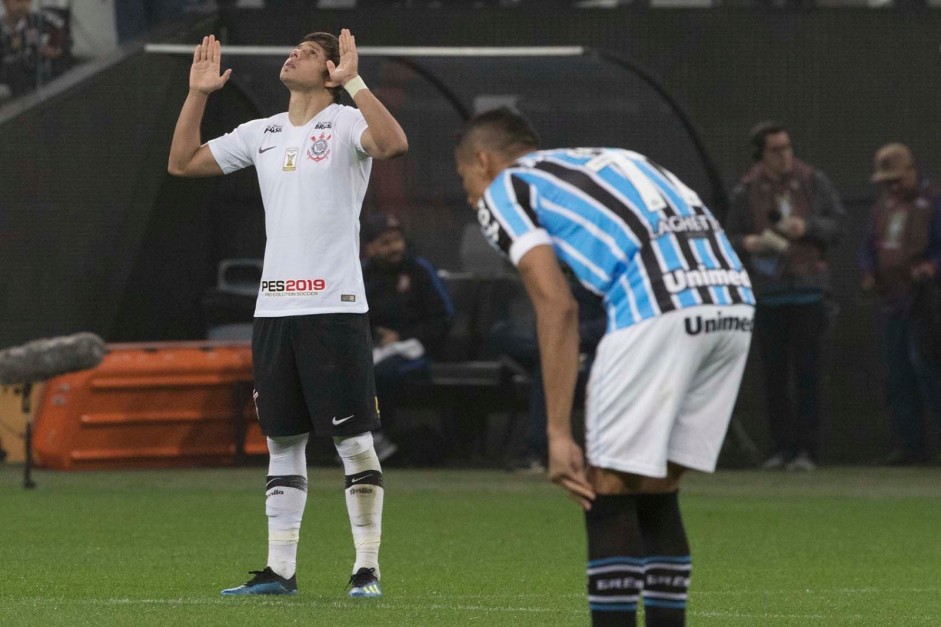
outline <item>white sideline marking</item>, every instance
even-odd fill
[[[44,602],[57,605],[82,605],[123,606],[145,605],[157,606],[161,605],[172,606],[180,605],[201,606],[235,605],[239,603],[239,599],[225,598],[212,598],[171,599],[137,599],[123,598],[66,600],[49,598],[17,599],[17,603],[33,605]],[[435,610],[502,612],[559,613],[559,608],[531,607],[519,607],[451,604],[438,603],[426,604],[413,602],[405,603],[390,603],[384,600],[378,600],[378,604],[384,608],[398,610],[412,610],[416,609]],[[283,598],[279,597],[253,598],[253,604],[276,605],[286,607],[312,605],[323,606],[323,599],[308,599],[309,603],[295,596]],[[348,608],[355,601],[330,601],[330,606],[337,609]],[[579,614],[585,613],[581,608],[570,613]]]
[[[867,588],[845,588],[823,589],[753,589],[718,591],[705,591],[699,590],[691,591],[690,596],[706,596],[710,595],[721,596],[734,596],[766,594],[866,594],[896,592],[901,593],[935,593],[941,591],[940,587],[920,588],[890,589],[871,587]]]
[[[560,613],[559,608],[533,607],[518,607],[450,604],[439,603],[425,604],[413,602],[405,603],[391,603],[380,600],[381,607],[392,610],[401,610],[406,611],[419,609],[426,610],[469,611],[491,613]],[[232,599],[195,599],[179,600],[157,599],[108,599],[105,605],[208,605],[225,605],[234,603]],[[340,609],[349,607],[352,602],[348,601],[334,601],[329,604],[334,608]],[[583,615],[588,608],[570,611],[574,615]],[[277,599],[264,599],[270,604],[280,604]],[[311,600],[313,605],[322,606],[322,600]],[[292,605],[307,605],[303,603],[292,603]]]
[[[100,599],[66,599],[54,597],[32,597],[6,600],[12,605],[45,605],[136,606],[209,606],[236,605],[241,601],[232,598],[208,597],[165,599],[135,599],[124,597]],[[492,606],[477,604],[422,603],[419,599],[403,603],[382,599],[376,601],[379,606],[393,610],[441,610],[458,612],[511,613],[566,613],[575,616],[583,616],[588,608],[580,608],[567,611],[554,608],[523,606]],[[693,596],[732,596],[750,594],[792,594],[811,593],[864,594],[893,592],[910,593],[934,593],[940,589],[928,588],[884,589],[878,588],[854,588],[786,590],[698,591]],[[822,613],[763,613],[728,611],[698,611],[690,609],[687,614],[696,617],[750,619],[756,621],[772,619],[819,621],[827,619],[830,615]],[[323,607],[325,600],[321,598],[290,597],[253,597],[252,605],[276,605],[287,608],[294,606],[304,607],[311,605]],[[454,595],[447,598],[461,599],[492,599],[535,598],[549,596],[544,594],[480,595]],[[350,606],[353,601],[336,599],[328,602],[331,608],[342,609]],[[906,614],[905,618],[912,620],[936,620],[938,615]],[[869,615],[851,614],[840,614],[841,619],[865,620]],[[569,593],[552,597],[583,598],[583,594]]]
[[[687,611],[687,614],[698,616],[707,617],[739,618],[760,619],[798,619],[809,620],[807,619],[821,620],[828,617],[822,614],[790,614],[756,613],[724,612],[695,612]],[[850,618],[857,619],[864,617],[860,615],[852,615],[840,614],[840,618]]]
[[[760,620],[775,619],[797,619],[803,621],[811,620],[818,621],[836,618],[833,614],[808,613],[804,614],[792,613],[758,613],[736,612],[706,611],[688,611],[688,615],[700,617],[743,618],[754,620],[754,624],[761,624]],[[898,617],[908,620],[927,621],[935,621],[939,618],[937,614],[903,614]],[[871,615],[840,613],[837,617],[842,620],[847,619],[859,621],[864,624],[873,619]]]

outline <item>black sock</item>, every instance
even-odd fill
[[[690,551],[678,504],[678,494],[674,492],[665,494],[647,494],[637,495],[637,516],[646,556],[645,581],[643,595],[646,627],[682,627],[685,623],[686,604],[691,570]]]
[[[644,574],[643,544],[638,523],[635,497],[626,495],[599,495],[586,515],[586,524],[588,536],[588,596],[593,627],[624,626],[636,626],[637,603],[643,586]]]

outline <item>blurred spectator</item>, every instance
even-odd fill
[[[838,241],[843,229],[845,211],[831,182],[821,171],[795,158],[791,140],[786,129],[775,122],[763,122],[753,127],[750,138],[755,163],[733,191],[730,210],[726,220],[726,230],[733,244],[747,261],[756,297],[755,334],[764,369],[764,383],[773,449],[763,466],[767,469],[814,470],[818,451],[818,401],[820,345],[826,322],[825,298],[829,288],[829,272],[826,256],[827,249]]]
[[[32,0],[2,0],[4,12],[0,20],[0,101],[5,97],[17,97],[35,89],[67,69],[70,59],[70,43],[67,18],[61,12],[50,10],[32,11]]]
[[[893,143],[882,147],[875,153],[873,181],[883,188],[872,210],[870,224],[860,257],[863,289],[875,289],[882,301],[882,326],[884,335],[888,401],[899,443],[885,461],[894,465],[918,464],[927,460],[928,453],[923,416],[925,403],[941,426],[941,364],[938,357],[926,350],[932,337],[925,337],[914,322],[918,313],[915,296],[920,291],[939,288],[939,269],[941,265],[941,192],[918,172],[911,150],[903,144]]]
[[[453,313],[451,302],[432,265],[426,259],[409,254],[400,222],[395,217],[382,213],[373,213],[362,220],[362,237],[365,255],[363,271],[370,323],[373,335],[376,388],[379,399],[383,429],[394,435],[396,410],[400,397],[401,383],[407,380],[427,379],[429,375],[429,360],[439,357],[444,349]],[[381,430],[373,433],[377,455],[382,462],[397,450],[397,446]]]

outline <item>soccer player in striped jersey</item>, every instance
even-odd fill
[[[754,299],[748,276],[718,222],[694,192],[667,170],[634,151],[610,148],[538,150],[538,137],[524,117],[504,107],[473,117],[461,131],[455,152],[457,170],[486,237],[516,265],[535,308],[547,403],[550,477],[585,509],[588,538],[588,597],[594,625],[635,625],[637,604],[643,601],[647,625],[683,625],[691,566],[690,551],[677,500],[680,477],[688,469],[713,472],[744,371],[752,329]],[[587,390],[585,453],[573,439],[570,420],[578,363],[577,308],[564,274],[570,273],[602,301],[609,320],[593,366]]]

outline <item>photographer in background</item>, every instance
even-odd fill
[[[795,158],[789,133],[781,124],[763,121],[752,129],[750,137],[755,162],[733,191],[725,228],[732,243],[748,266],[756,297],[755,334],[764,369],[764,383],[773,451],[762,467],[766,469],[814,470],[817,462],[819,421],[818,402],[821,338],[826,325],[825,298],[829,288],[829,269],[826,259],[827,250],[840,239],[846,214],[833,185],[823,172]]]

